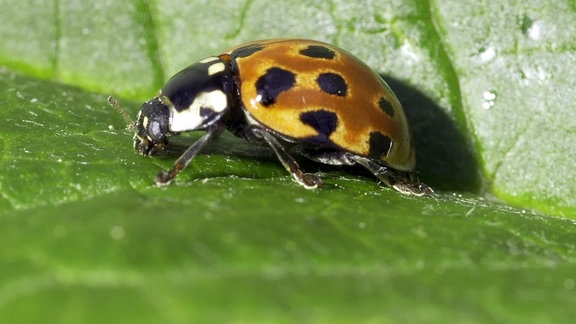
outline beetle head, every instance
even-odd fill
[[[163,149],[168,142],[168,136],[171,135],[169,128],[169,108],[157,97],[144,103],[141,108],[135,125],[136,131],[134,138],[134,147],[141,155],[151,155]]]

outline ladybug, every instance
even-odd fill
[[[385,81],[369,67],[351,54],[337,47],[319,41],[298,39],[275,39],[248,43],[235,47],[220,55],[206,58],[187,67],[170,78],[156,96],[142,105],[135,124],[134,148],[142,155],[150,156],[163,149],[168,143],[169,137],[186,131],[203,130],[207,131],[180,156],[171,170],[160,172],[156,178],[156,185],[167,185],[186,167],[202,148],[226,129],[251,143],[269,146],[296,182],[308,189],[320,187],[323,183],[317,176],[304,173],[289,152],[294,152],[321,163],[335,165],[362,165],[386,184],[403,193],[421,195],[434,192],[427,185],[412,181],[412,174],[415,164],[415,152],[406,118],[400,103]]]

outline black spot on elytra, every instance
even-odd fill
[[[394,116],[394,109],[391,103],[386,98],[382,97],[378,103],[379,106],[389,117],[393,118]]]
[[[249,44],[251,45],[246,45],[238,48],[234,50],[230,55],[234,58],[244,58],[249,56],[263,49],[264,48],[262,45],[258,44]]]
[[[300,50],[299,54],[313,58],[329,59],[330,60],[334,58],[336,53],[332,50],[326,47],[318,45],[311,45],[306,48],[307,49]]]
[[[260,97],[259,102],[266,107],[274,104],[278,95],[282,92],[288,90],[293,87],[296,81],[295,76],[292,72],[276,67],[274,67],[267,70],[267,72],[258,79],[255,85],[257,93]]]
[[[329,72],[320,74],[317,80],[318,85],[320,86],[321,90],[329,94],[333,95],[342,96],[340,97],[346,96],[348,87],[344,79],[341,75],[334,73]]]
[[[388,155],[391,149],[392,145],[392,141],[390,137],[379,132],[374,131],[370,133],[369,143],[370,149],[369,155],[370,157],[378,160],[382,159],[383,155],[386,156]]]
[[[332,112],[325,110],[317,110],[306,112],[301,114],[300,117],[301,122],[314,128],[319,134],[307,139],[309,141],[315,144],[328,144],[332,142],[329,137],[336,129],[338,125],[338,118],[336,114]]]

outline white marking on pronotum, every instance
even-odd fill
[[[206,123],[205,116],[201,116],[201,112],[202,108],[212,110],[216,115],[221,113],[228,107],[228,102],[226,94],[220,90],[214,90],[212,91],[199,93],[188,109],[185,109],[181,111],[176,110],[173,105],[169,105],[170,113],[170,131],[175,132],[180,132],[198,129]]]
[[[215,57],[209,57],[204,59],[198,62],[204,64],[216,61],[217,60],[219,60],[219,58],[214,56]]]
[[[213,64],[208,67],[208,75],[211,76],[212,76],[225,70],[225,65],[223,62],[219,62]]]

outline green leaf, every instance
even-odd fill
[[[495,193],[502,198],[514,204],[533,207],[552,213],[575,217],[576,193],[573,182],[575,170],[572,163],[576,158],[576,145],[570,145],[576,137],[576,120],[573,111],[576,95],[572,88],[576,81],[575,64],[576,25],[572,23],[576,17],[576,4],[572,1],[528,1],[516,4],[486,1],[474,2],[464,6],[456,2],[439,2],[434,9],[439,21],[446,48],[452,58],[452,68],[458,76],[464,112],[470,124],[476,142],[484,173]]]
[[[0,65],[0,191],[0,323],[170,322],[573,322],[576,297],[576,224],[576,197],[570,180],[575,178],[574,91],[574,3],[559,1],[498,2],[356,1],[232,1],[212,4],[201,1],[52,2],[7,0],[0,3]],[[248,40],[275,37],[307,37],[332,42],[356,54],[384,75],[406,108],[416,140],[420,177],[436,189],[439,194],[424,198],[406,197],[378,185],[374,178],[355,169],[325,167],[303,161],[303,168],[324,178],[325,188],[311,192],[294,184],[269,150],[251,146],[227,133],[207,149],[167,189],[153,186],[153,177],[159,170],[169,168],[179,154],[201,134],[178,136],[165,154],[150,159],[135,154],[123,118],[106,104],[107,93],[117,93],[134,116],[140,102],[152,96],[168,77],[192,62]],[[487,198],[497,195],[504,203]]]

